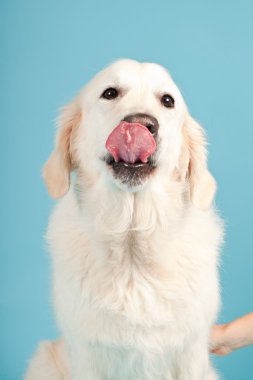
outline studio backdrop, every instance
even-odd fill
[[[104,1],[78,0],[70,1],[2,0],[0,5],[1,51],[1,100],[0,104],[1,132],[1,237],[0,242],[1,298],[1,331],[0,380],[18,380],[22,378],[29,359],[41,340],[57,338],[58,334],[51,303],[51,268],[44,237],[49,216],[54,203],[48,195],[41,176],[41,169],[53,147],[55,119],[59,108],[68,102],[85,83],[98,71],[113,61],[123,57],[158,63],[167,68],[182,92],[191,113],[206,128],[209,144],[209,166],[218,183],[216,203],[226,227],[226,239],[223,249],[220,269],[223,305],[220,312],[219,323],[226,322],[253,310],[253,271],[252,222],[253,167],[252,153],[253,131],[252,111],[253,95],[253,1],[229,1],[113,0]],[[225,380],[253,380],[253,346],[237,351],[226,357],[213,357],[216,366]]]

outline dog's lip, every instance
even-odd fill
[[[137,162],[133,164],[131,163],[127,163],[123,161],[119,161],[119,163],[126,167],[132,167],[136,168],[146,166],[150,164],[148,163]]]
[[[111,154],[107,153],[104,157],[104,160],[109,172],[112,174],[115,179],[126,185],[131,188],[138,186],[144,183],[157,168],[156,161],[155,157],[151,155],[146,163],[140,162],[138,161],[134,163],[129,163],[122,160],[117,162],[116,162]]]
[[[113,156],[109,153],[107,153],[104,159],[104,160],[108,166],[121,165],[127,168],[131,169],[136,168],[136,169],[141,168],[147,166],[156,166],[153,159],[152,155],[149,157],[146,163],[140,162],[142,161],[138,161],[135,163],[129,163],[122,160],[116,162]]]

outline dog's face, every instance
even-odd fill
[[[199,207],[206,208],[210,203],[214,194],[215,184],[206,167],[205,141],[202,128],[191,118],[179,90],[165,69],[155,64],[124,60],[115,63],[96,75],[73,102],[64,109],[59,122],[60,126],[56,144],[56,148],[45,167],[44,174],[49,190],[54,197],[62,196],[69,188],[69,173],[74,168],[87,173],[96,180],[105,180],[105,187],[109,182],[125,191],[139,191],[151,181],[161,181],[164,176],[174,181],[189,182],[191,195],[194,203]]]
[[[169,173],[174,168],[177,162],[181,145],[180,141],[181,137],[180,129],[185,111],[184,103],[179,91],[165,70],[160,66],[153,64],[140,63],[133,61],[121,61],[114,64],[97,75],[86,88],[82,94],[80,101],[84,117],[82,125],[83,129],[82,143],[78,146],[80,163],[90,161],[95,165],[99,159],[104,165],[99,165],[101,169],[118,186],[127,191],[133,191],[140,190],[148,181],[151,175],[155,175],[155,171],[162,166],[166,167]],[[147,162],[142,162],[139,158],[137,153],[134,162],[119,157],[117,161],[106,148],[106,142],[110,133],[123,121],[132,124],[142,125],[150,132],[154,139],[156,148],[153,154],[149,156]],[[139,150],[134,142],[126,147],[126,141],[118,141],[118,149],[123,151],[121,155],[125,156],[125,149],[132,151]],[[132,140],[137,139],[142,140],[142,144],[145,144],[145,131],[137,127],[132,132]],[[85,143],[93,147],[92,152],[84,149]],[[116,144],[120,137],[120,132],[117,140],[117,133],[112,144]],[[150,142],[147,135],[146,150],[148,150]]]

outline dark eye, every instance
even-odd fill
[[[161,102],[165,107],[170,108],[174,108],[175,102],[175,101],[172,96],[168,95],[170,94],[166,94],[162,96],[161,101]]]
[[[119,94],[117,89],[113,88],[109,88],[105,90],[101,96],[103,98],[109,100],[115,99]]]

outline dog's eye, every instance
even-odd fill
[[[113,88],[109,88],[105,90],[101,96],[103,98],[109,100],[115,99],[119,94],[117,89]]]
[[[161,102],[165,107],[170,108],[174,108],[175,102],[175,101],[171,95],[167,94],[166,94],[162,96],[161,101]]]

